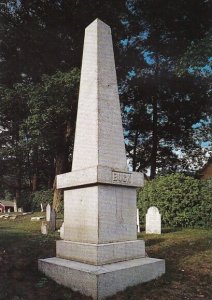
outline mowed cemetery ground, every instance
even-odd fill
[[[129,288],[108,299],[112,300],[167,299],[190,299],[194,300],[199,299],[212,299],[212,230],[196,229],[167,229],[160,235],[146,235],[142,233],[138,236],[146,241],[146,248],[147,254],[151,257],[164,258],[166,261],[166,274],[160,278],[151,282],[138,285],[139,286]],[[16,220],[6,220],[0,219],[0,300],[73,300],[92,299],[58,285],[38,271],[37,266],[37,259],[55,256],[55,240],[59,239],[59,232],[45,236],[40,233],[41,222],[34,222],[30,221],[30,217],[41,215],[40,212],[36,214],[18,217]],[[57,219],[57,227],[61,225],[63,219]]]

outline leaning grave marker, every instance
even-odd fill
[[[57,188],[65,188],[64,195],[64,240],[57,241],[56,248],[56,257],[39,260],[39,269],[58,283],[80,292],[95,299],[103,299],[131,286],[153,279],[165,273],[165,264],[164,260],[145,257],[145,245],[143,240],[137,240],[136,217],[136,188],[143,185],[143,174],[128,171],[123,134],[114,58],[110,27],[98,19],[86,27],[84,46],[79,98],[72,168],[72,172],[57,176]]]

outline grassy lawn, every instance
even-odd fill
[[[165,258],[166,262],[166,274],[162,277],[149,283],[138,285],[107,299],[113,300],[166,299],[189,299],[193,300],[200,299],[212,299],[212,230],[195,229],[171,230],[167,229],[162,235],[149,235],[141,234],[138,236],[146,241],[146,251],[150,257]],[[31,215],[19,217],[17,220],[4,220],[0,219],[0,300],[75,300],[90,299],[63,287],[50,280],[37,270],[37,259],[55,256],[55,240],[60,238],[57,232],[47,236],[41,235],[40,230],[41,222],[30,222]],[[62,220],[58,220],[56,225],[60,226]]]

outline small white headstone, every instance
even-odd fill
[[[137,231],[139,234],[140,230],[140,226],[139,213],[139,209],[137,209]]]
[[[41,212],[45,211],[43,209],[43,204],[42,203],[40,204],[41,208]]]
[[[48,233],[48,224],[46,222],[42,222],[41,227],[41,233],[45,235],[49,234]]]
[[[49,222],[51,217],[51,206],[49,203],[46,207],[46,221]]]
[[[9,214],[11,211],[11,209],[9,207],[7,211]]]
[[[21,213],[23,212],[23,208],[21,207],[22,208],[18,208],[18,212],[22,212]]]
[[[17,205],[17,204],[16,200],[12,201],[14,202],[14,212],[18,212]]]
[[[159,212],[158,208],[154,206],[153,206],[149,208],[146,215],[146,233],[151,234],[161,234],[161,214]]]

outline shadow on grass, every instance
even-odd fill
[[[149,239],[145,241],[146,246],[151,246],[156,245],[160,243],[165,241],[165,238],[154,238],[156,239],[152,238],[154,239]]]
[[[147,299],[156,300],[160,299],[164,300],[171,299],[175,300],[182,299],[199,299],[203,298],[208,300],[211,299],[212,292],[212,288],[211,284],[212,280],[212,275],[210,271],[210,262],[209,251],[211,247],[210,241],[211,239],[210,235],[204,234],[204,232],[201,238],[201,232],[193,233],[191,231],[191,236],[182,234],[170,236],[164,236],[164,239],[152,237],[148,236],[149,245],[147,247],[147,251],[150,257],[160,258],[164,258],[166,263],[166,272],[162,277],[147,283],[143,283],[133,287],[127,288],[124,292],[120,292],[119,294],[107,299],[114,300],[136,300]]]
[[[44,247],[45,249],[47,245],[53,245],[55,244],[56,234],[50,234],[46,236],[45,236],[38,232],[36,233],[30,233],[26,231],[11,230],[11,228],[4,226],[5,227],[1,227],[0,234],[0,250],[2,248],[10,252],[14,250],[16,253],[16,249],[19,251],[26,249],[30,249],[32,251],[34,250],[35,253],[39,253],[39,252],[43,253]]]
[[[172,233],[182,231],[182,228],[162,228],[162,233]]]
[[[160,253],[158,253],[158,248],[148,249],[148,253],[155,256],[157,258],[158,254],[166,260],[167,271],[172,270],[177,271],[181,270],[186,263],[186,260],[191,258],[195,256],[195,257],[199,257],[199,261],[202,258],[199,256],[210,249],[210,244],[208,239],[206,238],[198,238],[200,239],[181,241],[177,240],[171,244],[165,245],[160,249]],[[153,240],[153,244],[151,240],[150,240],[148,245],[149,247],[153,246],[157,244],[157,240]],[[198,265],[198,261],[196,261],[193,265],[189,265],[189,267],[194,268],[195,268],[196,262]]]
[[[46,236],[40,234],[39,232],[31,234],[26,232],[16,230],[16,231],[10,229],[5,226],[0,229],[0,256],[2,259],[0,266],[0,300],[35,300],[39,299],[44,300],[79,300],[92,299],[83,296],[55,283],[53,280],[49,279],[42,273],[38,271],[38,258],[55,257],[55,243],[56,235]]]
[[[16,295],[21,299],[40,300],[64,300],[68,299],[77,300],[84,300],[88,298],[73,292],[58,285],[53,281],[46,278],[43,274],[38,272],[37,265],[37,259],[40,258],[55,256],[55,243],[56,235],[48,236],[43,236],[37,230],[37,233],[23,231],[23,226],[21,229],[4,225],[0,229],[0,246],[7,250],[3,257],[4,258],[0,266],[0,274],[2,274],[0,284],[0,300],[9,300],[14,299]],[[201,273],[198,267],[198,261],[194,262],[197,254],[197,260],[202,261],[200,253],[203,253],[210,248],[210,239],[201,235],[201,233],[197,232],[198,236],[187,231],[184,236],[180,229],[172,231],[167,228],[169,233],[179,231],[179,235],[175,234],[153,235],[148,235],[146,241],[148,255],[151,257],[156,257],[164,258],[166,262],[166,274],[162,277],[149,283],[144,283],[135,287],[130,288],[116,296],[108,299],[120,300],[153,299],[198,299],[195,294],[195,283],[204,295],[203,289],[208,288],[205,286],[198,286],[199,282],[202,285],[204,280],[209,287],[209,279]],[[189,275],[196,276],[196,279],[191,279]],[[191,265],[189,258],[194,257]],[[177,288],[173,289],[174,285],[178,284]],[[183,291],[181,294],[178,293],[179,289]],[[192,288],[192,295],[188,294]],[[140,238],[146,237],[142,234]]]
[[[0,247],[3,247],[8,248],[12,246],[10,245],[15,245],[16,243],[23,242],[21,241],[28,239],[26,238],[31,238],[31,235],[21,232],[12,232],[8,229],[5,226],[4,229],[1,228],[0,235]]]
[[[179,232],[183,230],[183,228],[177,227],[178,228],[163,227],[162,230],[162,234],[165,233],[170,233]],[[141,232],[137,234],[145,234],[145,227],[142,227],[140,228]]]

